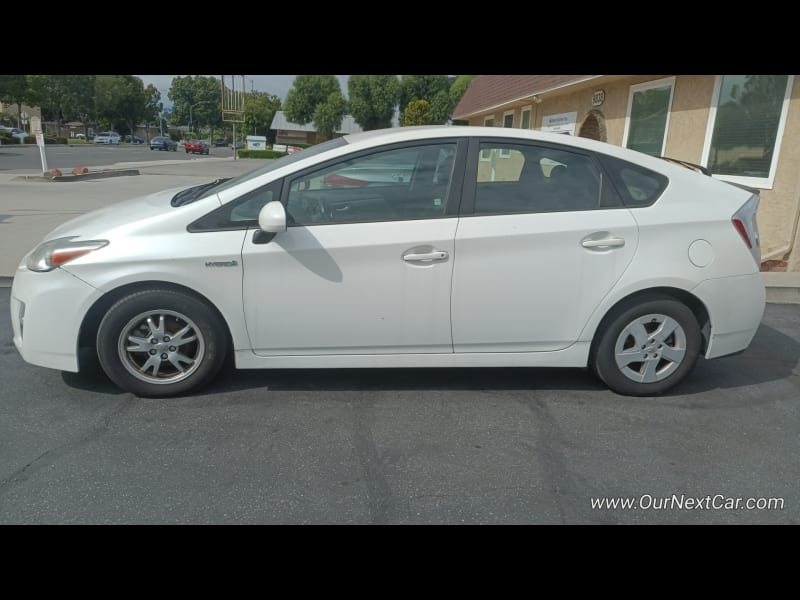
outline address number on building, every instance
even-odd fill
[[[598,90],[593,93],[592,98],[592,106],[599,106],[603,104],[605,99],[605,90]]]

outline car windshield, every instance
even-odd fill
[[[277,159],[270,161],[266,165],[228,180],[223,184],[216,187],[208,193],[217,193],[235,186],[241,183],[260,176],[269,172],[310,157],[347,144],[348,142],[343,138],[335,138],[295,153],[286,155]],[[198,199],[204,196],[197,196]]]

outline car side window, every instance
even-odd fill
[[[668,183],[668,178],[661,174],[621,159],[605,155],[599,156],[604,168],[608,171],[613,182],[620,191],[625,205],[632,208],[650,206],[657,200],[666,188]]]
[[[621,205],[613,188],[603,185],[602,172],[589,156],[553,147],[507,143],[494,141],[481,143],[477,171],[476,193],[474,213],[482,215],[590,210]]]
[[[195,221],[186,228],[190,232],[195,232],[246,229],[258,225],[258,214],[267,203],[280,197],[281,181],[277,181],[252,191],[214,210]]]
[[[443,218],[449,192],[456,149],[456,143],[438,143],[379,151],[343,160],[290,180],[286,209],[289,226]]]

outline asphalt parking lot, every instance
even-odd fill
[[[800,523],[800,408],[800,305],[768,305],[761,329],[745,354],[715,361],[701,361],[692,376],[675,392],[658,399],[625,398],[604,389],[587,371],[571,369],[464,369],[227,371],[214,385],[195,396],[168,400],[143,400],[117,390],[99,371],[71,375],[24,364],[11,341],[8,288],[1,288],[0,305],[0,524],[271,524],[275,523],[490,524]],[[783,506],[760,510],[702,507],[704,499],[780,499]],[[636,508],[592,508],[592,499],[634,498]]]

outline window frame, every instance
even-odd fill
[[[384,144],[352,152],[314,165],[287,175],[283,178],[284,182],[279,198],[285,209],[288,207],[288,198],[293,182],[297,179],[302,178],[340,163],[381,152],[397,150],[403,150],[421,146],[452,144],[456,145],[456,150],[451,180],[444,210],[441,215],[433,218],[369,221],[338,221],[330,223],[321,223],[289,225],[289,228],[300,227],[311,227],[341,225],[367,225],[376,223],[401,222],[409,222],[423,220],[432,220],[457,217],[459,213],[463,187],[468,141],[467,137],[447,136]]]
[[[668,77],[641,83],[630,86],[629,93],[626,117],[624,127],[622,147],[627,148],[628,138],[630,130],[630,119],[632,110],[634,94],[637,92],[646,91],[650,89],[665,87],[669,85],[670,89],[670,93],[661,149],[660,156],[664,156],[666,146],[675,87],[676,76]]]
[[[720,180],[761,189],[773,190],[780,151],[782,145],[785,128],[794,81],[794,75],[789,74],[787,80],[786,89],[784,95],[768,177],[764,178],[760,177],[728,175],[711,173],[712,177]],[[716,75],[711,100],[705,137],[702,154],[701,163],[704,167],[708,168],[712,140],[721,90],[721,86],[724,75]]]

